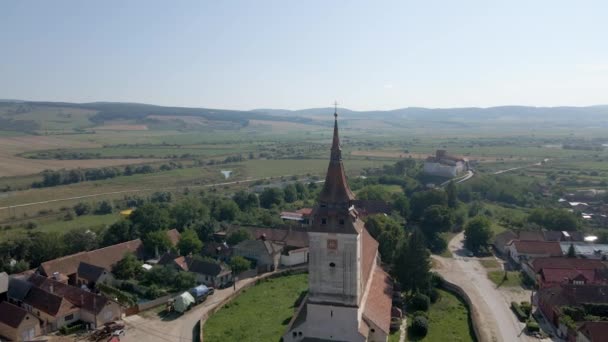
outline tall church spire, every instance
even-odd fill
[[[340,144],[337,117],[337,104],[336,102],[334,115],[335,119],[333,136],[330,159],[324,187],[320,195],[319,202],[327,204],[340,204],[348,208],[349,204],[355,197],[348,185],[347,182],[342,161],[341,149]]]

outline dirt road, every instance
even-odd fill
[[[481,333],[480,342],[486,342],[538,341],[523,333],[525,325],[519,322],[511,311],[509,302],[505,295],[489,280],[485,269],[476,258],[467,257],[467,252],[463,246],[464,233],[460,233],[451,240],[448,247],[453,254],[453,258],[445,258],[433,255],[436,262],[435,270],[448,281],[461,287],[471,299],[474,308],[471,308],[475,319],[478,320]]]
[[[137,315],[124,318],[127,325],[127,332],[125,336],[120,338],[122,342],[158,342],[175,341],[179,342],[192,341],[198,341],[197,337],[199,329],[195,329],[202,316],[207,313],[225,299],[235,292],[232,287],[230,288],[218,290],[204,302],[194,307],[182,315],[173,314],[161,318],[151,313],[150,314],[142,313],[147,316]],[[237,284],[237,290],[255,281],[260,278],[258,277],[241,280]]]

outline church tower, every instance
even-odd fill
[[[296,312],[282,340],[287,342],[316,341],[385,342],[389,333],[392,289],[391,280],[378,264],[378,243],[367,231],[354,205],[355,196],[348,186],[343,164],[339,135],[336,108],[330,160],[324,185],[312,214],[312,223],[308,230],[309,244],[309,259],[308,272],[309,290],[306,299]]]
[[[354,195],[348,186],[343,166],[336,110],[334,114],[335,120],[330,160],[324,185],[312,214],[312,223],[309,232],[309,263],[310,267],[309,276],[309,298],[310,302],[333,303],[342,305],[357,306],[361,298],[361,271],[360,267],[361,247],[360,233],[363,225],[353,205]]]

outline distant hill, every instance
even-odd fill
[[[247,111],[185,107],[173,107],[136,103],[103,102],[81,103],[10,100],[0,100],[0,130],[31,132],[38,130],[81,130],[102,126],[108,122],[124,121],[133,124],[146,125],[152,129],[166,129],[195,130],[208,129],[233,130],[248,126],[251,120],[299,123],[324,126],[331,125],[333,107],[294,110],[276,109],[258,109]],[[440,109],[412,107],[390,110],[357,111],[344,108],[337,110],[346,124],[342,127],[361,130],[410,129],[414,127],[472,129],[482,127],[501,127],[510,126],[540,129],[549,127],[572,128],[597,127],[608,128],[608,105],[581,107],[552,107],[506,106],[483,108],[452,108]],[[192,117],[201,118],[198,122]]]

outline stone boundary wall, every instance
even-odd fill
[[[274,278],[281,277],[286,273],[293,274],[306,273],[308,270],[307,264],[305,267],[301,267],[285,269],[278,270],[278,271],[261,275],[260,278],[255,281],[245,285],[237,290],[229,296],[220,302],[201,317],[200,322],[200,331],[199,333],[201,342],[205,341],[204,340],[203,333],[205,323],[208,318],[223,307],[225,305],[239,295],[242,291],[258,284],[262,280],[268,278]]]
[[[492,337],[480,325],[480,314],[477,309],[472,303],[471,299],[463,289],[457,285],[449,282],[444,277],[443,279],[441,287],[458,295],[468,306],[471,317],[472,326],[474,334],[478,342],[492,342]]]

